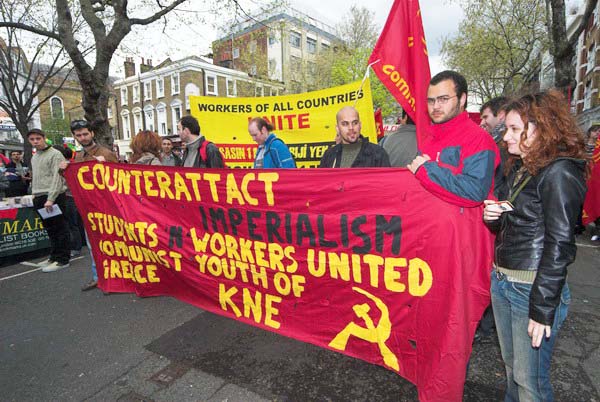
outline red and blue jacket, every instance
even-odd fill
[[[474,207],[480,205],[485,199],[490,198],[493,190],[494,173],[499,163],[500,159],[498,148],[492,137],[483,129],[478,126],[469,118],[467,113],[463,112],[449,121],[439,124],[432,124],[429,128],[430,137],[418,146],[421,154],[427,155],[432,159],[420,166],[415,175],[426,189],[444,201],[463,207]]]

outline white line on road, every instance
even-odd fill
[[[2,278],[0,278],[0,281],[2,281],[10,279],[24,275],[38,271],[42,269],[42,268],[41,266],[40,268],[38,263],[29,262],[25,261],[27,262],[23,262],[19,263],[22,265],[39,267],[38,268],[16,274]],[[73,261],[78,260],[84,258],[84,256],[78,256],[80,257],[73,258],[69,261]]]
[[[38,268],[28,271],[17,274],[2,278],[0,278],[0,281],[2,281],[10,279],[17,277],[34,272],[41,270],[43,268],[39,267],[41,268]]]

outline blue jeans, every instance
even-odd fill
[[[492,271],[491,288],[492,303],[501,351],[506,370],[507,384],[505,402],[546,401],[554,401],[549,375],[552,352],[559,330],[567,315],[571,297],[569,289],[566,283],[563,288],[559,305],[556,310],[550,338],[544,337],[541,345],[538,349],[531,346],[531,339],[527,332],[529,320],[529,296],[532,285],[513,282],[507,280],[505,275]]]
[[[92,280],[97,281],[98,279],[96,265],[92,251],[91,245],[86,231],[85,233],[86,245],[87,245],[90,256],[91,262]]]

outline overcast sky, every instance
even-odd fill
[[[174,60],[193,54],[207,54],[210,50],[210,45],[212,41],[218,38],[218,32],[207,24],[177,24],[163,33],[159,24],[134,32],[126,38],[120,52],[121,56],[125,53],[133,55],[138,64],[141,57],[152,58],[155,65],[169,56]],[[462,11],[455,1],[445,0],[420,0],[424,28],[430,57],[430,66],[432,75],[442,70],[443,66],[440,55],[441,42],[443,38],[456,32],[462,15]],[[310,15],[334,26],[343,22],[343,17],[347,15],[350,5],[364,6],[375,13],[375,21],[379,29],[383,28],[393,2],[392,0],[357,0],[349,2],[345,0],[304,0],[296,2],[296,7]],[[114,60],[112,71],[117,77],[122,76],[122,58],[118,57]],[[239,2],[248,12],[256,8],[257,0],[240,0]],[[216,19],[217,24],[222,17],[224,21],[232,16],[223,16]],[[193,1],[188,4],[199,4],[200,2]]]

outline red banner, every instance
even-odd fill
[[[600,139],[598,139],[592,156],[592,163],[593,165],[591,178],[588,181],[587,185],[588,187],[583,208],[582,221],[584,225],[590,224],[600,217]]]
[[[386,23],[369,59],[369,63],[381,81],[416,124],[418,141],[424,140],[430,121],[428,116],[426,100],[430,74],[427,49],[418,0],[395,0]]]
[[[170,295],[198,307],[268,330],[384,366],[417,384],[420,400],[461,400],[466,368],[476,324],[489,300],[489,278],[492,260],[492,238],[482,222],[482,208],[461,208],[445,203],[428,193],[406,169],[350,169],[208,170],[101,163],[71,164],[65,174],[90,237],[102,290],[113,292],[134,292],[141,296]]]

